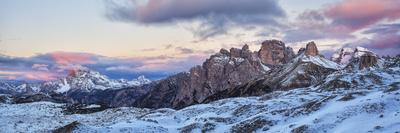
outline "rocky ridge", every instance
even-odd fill
[[[180,108],[190,105],[204,102],[206,98],[220,91],[237,86],[257,78],[265,74],[277,65],[281,65],[291,60],[294,56],[293,50],[285,45],[283,42],[276,40],[263,41],[261,48],[258,52],[250,52],[248,45],[244,45],[242,49],[232,48],[229,51],[225,49],[221,49],[219,53],[213,55],[200,66],[193,67],[188,73],[180,73],[165,79],[159,82],[155,89],[136,102],[138,107],[157,108],[167,107]]]

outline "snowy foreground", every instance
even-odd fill
[[[341,88],[333,90],[326,90],[322,89],[318,86],[309,88],[302,88],[289,91],[278,91],[258,97],[236,98],[225,99],[206,104],[201,104],[188,107],[180,110],[166,109],[160,109],[156,110],[135,108],[116,108],[90,114],[80,114],[66,115],[63,111],[65,105],[46,102],[41,102],[21,104],[0,104],[0,132],[50,132],[56,129],[77,121],[73,132],[141,132],[145,133],[152,132],[214,132],[218,133],[227,132],[294,132],[317,132],[354,133],[375,132],[396,133],[400,132],[400,91],[399,86],[400,78],[398,74],[374,73],[380,77],[382,82],[378,84],[372,83],[367,80],[363,80],[364,83],[350,89]],[[366,75],[362,73],[344,74],[338,72],[335,77],[341,77],[340,80],[356,79],[357,75]]]

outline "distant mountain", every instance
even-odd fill
[[[113,89],[113,90],[142,85],[150,83],[151,81],[147,79],[143,76],[137,77],[139,78],[131,81],[120,79],[122,80],[113,80],[104,75],[102,75],[98,72],[85,68],[84,68],[76,70],[72,70],[69,75],[65,78],[64,78],[54,81],[47,82],[41,85],[41,91],[46,92],[63,93],[74,92],[72,91],[90,92],[96,90],[102,90]]]
[[[398,132],[400,128],[399,122],[400,66],[400,55],[395,57],[380,57],[368,49],[357,47],[353,49],[345,48],[339,51],[329,60],[320,55],[317,46],[314,42],[310,42],[295,55],[292,49],[285,46],[283,42],[275,40],[263,41],[260,51],[251,52],[246,44],[241,49],[233,48],[229,50],[221,49],[219,53],[214,54],[200,66],[193,67],[189,72],[183,72],[159,81],[152,82],[142,77],[132,81],[122,80],[112,80],[101,74],[92,70],[84,69],[73,71],[65,78],[51,82],[32,84],[21,82],[0,82],[0,92],[9,92],[13,95],[0,94],[0,119],[6,122],[0,123],[0,132],[112,132],[238,132],[291,132],[295,133],[310,132]]]
[[[250,51],[248,45],[244,45],[241,49],[235,48],[231,48],[230,50],[222,49],[217,53],[211,56],[201,65],[191,68],[188,72],[184,72],[176,74],[156,82],[152,82],[142,76],[135,80],[130,81],[124,80],[113,80],[97,72],[87,69],[80,69],[72,71],[67,77],[54,81],[47,82],[39,84],[29,84],[25,83],[17,84],[0,83],[0,92],[11,94],[24,94],[33,96],[25,96],[16,98],[16,103],[23,103],[31,101],[40,101],[44,99],[48,101],[63,102],[81,104],[102,104],[110,107],[131,106],[147,108],[172,108],[179,109],[195,104],[211,102],[220,99],[234,97],[257,96],[277,91],[285,91],[300,88],[317,86],[322,85],[327,89],[334,89],[340,87],[348,87],[354,84],[364,84],[364,81],[344,81],[339,78],[328,77],[340,72],[342,76],[357,71],[366,71],[385,68],[396,68],[400,62],[398,58],[381,58],[367,49],[360,47],[354,49],[344,48],[338,52],[329,60],[320,55],[317,46],[314,42],[310,42],[295,55],[293,51],[290,47],[286,47],[282,41],[274,40],[267,40],[262,43],[259,51]],[[371,76],[367,77],[359,76],[365,80],[375,80],[376,76]]]
[[[97,90],[114,90],[132,87],[139,86],[151,83],[151,81],[143,76],[139,76],[138,78],[130,81],[124,79],[116,80],[110,79],[106,76],[101,74],[98,72],[91,70],[87,68],[80,68],[82,69],[73,70],[64,78],[58,80],[41,83],[31,83],[12,81],[0,81],[0,90],[4,91],[9,93],[7,94],[24,94],[47,93],[51,93],[64,94],[72,92],[91,92]]]
[[[48,101],[61,103],[84,104],[93,104],[91,103],[101,104],[109,107],[132,106],[136,99],[142,96],[152,89],[152,81],[151,81],[143,76],[140,76],[136,79],[130,81],[122,79],[118,80],[109,79],[108,77],[97,72],[86,68],[83,68],[71,71],[69,75],[64,78],[58,80],[41,83],[29,83],[13,81],[0,81],[0,94],[11,94],[14,100],[13,103],[23,103],[39,101]]]
[[[115,108],[103,110],[100,105],[87,105],[71,110],[69,105],[46,102],[40,102],[21,104],[0,104],[0,119],[4,122],[0,123],[0,132],[61,132],[65,131],[82,133],[93,132],[145,132],[168,133],[181,132],[185,133],[194,132],[205,132],[218,133],[222,132],[243,133],[257,132],[278,133],[284,132],[299,133],[323,133],[350,132],[365,133],[369,132],[386,133],[395,133],[400,131],[400,114],[399,110],[400,104],[400,56],[396,57],[381,58],[384,65],[361,69],[342,69],[329,74],[319,83],[306,87],[297,88],[289,90],[279,90],[257,96],[247,97],[227,98],[205,104],[194,105],[177,110],[165,108],[155,109],[128,107]],[[303,54],[297,61],[311,57],[320,58],[316,55]],[[307,63],[318,65],[318,62],[311,61]],[[328,67],[322,64],[317,67]],[[74,115],[66,115],[72,111]],[[246,89],[236,88],[240,90],[246,91]]]

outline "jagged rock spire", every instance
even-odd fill
[[[308,43],[307,43],[306,47],[305,52],[306,55],[315,56],[319,55],[319,53],[316,45],[313,41]]]
[[[294,56],[294,53],[292,49],[288,47],[285,47],[285,45],[282,41],[276,40],[269,40],[262,42],[261,48],[258,53],[262,63],[265,64],[273,65],[282,64],[289,62]]]

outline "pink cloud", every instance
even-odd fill
[[[33,64],[32,67],[32,69],[42,71],[49,71],[48,66],[47,64]]]
[[[43,72],[25,72],[22,76],[25,78],[23,79],[32,80],[47,81],[54,80],[58,79],[58,76],[53,73]]]
[[[55,63],[62,64],[92,64],[97,63],[91,59],[91,55],[82,53],[78,53],[60,52],[53,52],[55,53],[50,53],[50,56],[57,62]]]
[[[400,0],[345,0],[341,2],[330,7],[325,11],[325,15],[332,19],[334,26],[331,30],[335,32],[352,32],[366,27],[370,25],[375,24],[383,20],[387,20],[392,21],[400,18]]]
[[[18,79],[29,80],[46,81],[54,80],[58,79],[59,76],[57,74],[49,72],[45,72],[31,71],[0,71],[0,78],[3,78],[13,80]]]

